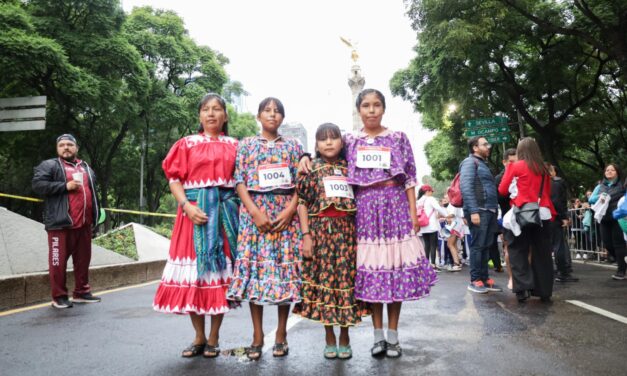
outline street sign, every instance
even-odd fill
[[[38,96],[34,97],[28,97],[6,98],[0,99],[0,132],[7,131],[38,130],[45,129],[46,103],[46,96]]]
[[[511,137],[510,134],[498,134],[494,135],[488,135],[485,137],[488,142],[494,144],[499,143],[503,143],[511,141]]]
[[[502,125],[507,125],[508,119],[507,117],[502,117],[496,116],[498,117],[486,118],[482,118],[472,119],[466,120],[464,124],[466,128],[481,128],[497,126]]]
[[[498,133],[507,133],[510,131],[509,126],[505,125],[500,125],[498,126],[494,126],[486,128],[471,128],[466,130],[465,134],[467,137],[482,136],[490,136],[494,135]]]

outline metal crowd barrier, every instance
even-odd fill
[[[577,209],[569,209],[569,215],[570,221],[569,226],[565,229],[571,254],[572,259],[601,262],[607,260],[607,252],[604,247],[601,237],[600,225],[594,219],[594,213],[588,208],[579,208]]]

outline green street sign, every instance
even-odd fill
[[[501,117],[497,116],[497,117],[488,118],[484,118],[470,119],[465,121],[465,127],[470,128],[481,128],[497,126],[502,125],[507,125],[508,119],[507,117]]]
[[[492,135],[488,135],[485,137],[488,142],[493,144],[502,143],[503,143],[511,141],[511,135],[509,134],[496,134]]]
[[[466,137],[482,136],[486,136],[493,135],[499,133],[507,133],[510,131],[509,126],[505,125],[498,126],[485,128],[475,128],[467,129],[465,133]]]

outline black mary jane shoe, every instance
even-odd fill
[[[516,292],[516,297],[519,303],[524,303],[530,296],[529,291],[525,290],[524,291],[520,291]]]

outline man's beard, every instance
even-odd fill
[[[68,157],[66,157],[62,155],[61,158],[68,162],[72,162],[75,161],[76,157],[76,154],[72,154]]]

